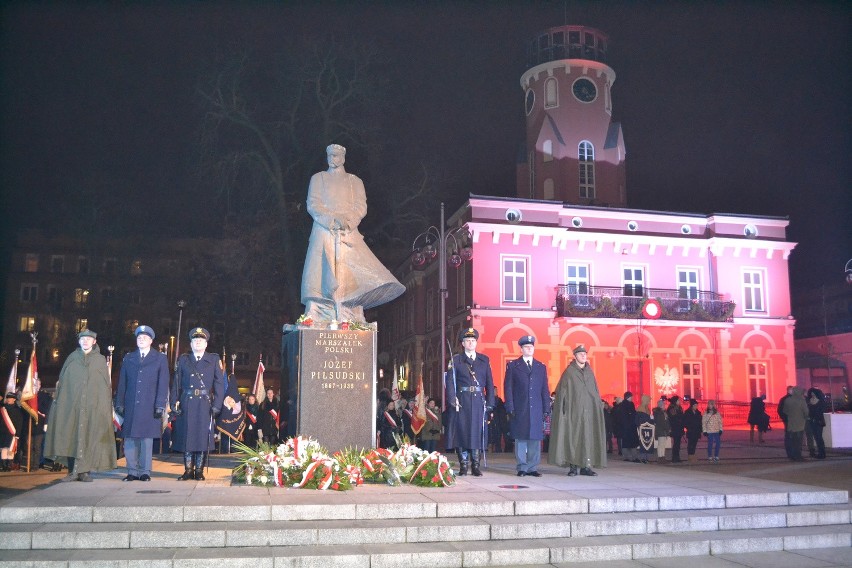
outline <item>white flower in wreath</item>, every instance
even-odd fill
[[[259,482],[263,485],[265,485],[268,483],[269,479],[266,475],[263,475],[258,478]]]

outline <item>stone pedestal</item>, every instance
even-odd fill
[[[314,438],[331,452],[352,446],[366,448],[375,447],[376,431],[375,417],[376,413],[376,331],[362,331],[298,329],[284,334],[282,341],[282,393],[286,392],[289,401],[287,437],[298,435]]]

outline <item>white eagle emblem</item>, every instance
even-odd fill
[[[660,394],[668,397],[674,395],[677,391],[679,380],[679,376],[677,370],[674,368],[670,368],[667,363],[663,368],[657,367],[654,373],[654,380],[659,390]]]

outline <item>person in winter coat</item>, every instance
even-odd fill
[[[754,444],[754,434],[756,429],[758,433],[758,443],[764,443],[763,435],[766,433],[769,427],[770,418],[765,409],[765,402],[766,394],[752,398],[750,405],[750,409],[747,421],[750,426],[750,442]]]
[[[802,452],[802,444],[804,433],[805,425],[809,415],[808,405],[804,397],[804,390],[800,387],[792,387],[792,393],[784,400],[783,409],[778,411],[783,413],[786,418],[785,437],[785,447],[788,451],[790,460],[795,461],[803,461]]]
[[[243,435],[243,441],[245,445],[254,449],[257,445],[259,438],[258,434],[260,427],[259,419],[260,415],[260,407],[256,397],[253,393],[249,393],[246,398],[246,426]]]
[[[0,408],[0,461],[0,471],[9,472],[12,468],[12,463],[19,439],[22,433],[24,421],[24,415],[22,410],[17,403],[17,397],[15,392],[9,392],[5,394],[4,404]]]
[[[698,442],[702,435],[702,414],[698,407],[698,401],[691,398],[689,408],[685,412],[683,421],[687,439],[687,445],[688,461],[692,462],[697,459],[695,454]]]
[[[658,400],[657,404],[653,410],[653,416],[655,424],[655,433],[657,445],[657,463],[666,463],[666,449],[671,448],[671,439],[670,437],[671,431],[667,413],[665,411],[665,404],[666,400],[664,396]]]
[[[421,448],[428,452],[434,452],[437,448],[437,443],[440,438],[442,425],[441,424],[440,411],[436,405],[436,400],[433,398],[429,398],[425,409],[426,421],[420,433]]]
[[[167,402],[170,377],[166,355],[151,347],[155,334],[151,326],[141,325],[135,329],[137,349],[127,354],[123,359],[114,403],[116,413],[124,417],[122,428],[127,474],[123,481],[150,481],[154,438],[161,438],[163,416]]]
[[[684,434],[684,413],[680,401],[680,397],[676,396],[672,396],[669,400],[669,404],[666,411],[668,417],[671,430],[672,446],[672,463],[677,463],[681,462],[680,453],[681,441]]]
[[[531,335],[524,335],[518,341],[523,356],[507,363],[504,380],[505,406],[510,425],[510,430],[515,441],[515,452],[517,476],[526,476],[541,477],[538,471],[541,455],[541,442],[544,437],[544,422],[546,415],[550,414],[551,408],[546,365],[533,358],[535,347],[535,337]]]
[[[720,443],[723,430],[723,425],[722,416],[719,412],[715,400],[708,400],[706,411],[702,419],[702,426],[703,434],[707,437],[708,441],[707,451],[708,461],[718,462],[719,456]]]
[[[280,409],[280,400],[275,396],[273,388],[267,388],[265,393],[266,397],[260,404],[260,428],[263,434],[263,441],[268,444],[274,445],[278,442],[279,436],[280,417],[279,413]]]
[[[807,393],[808,411],[809,409],[808,423],[813,436],[816,447],[816,453],[814,457],[818,459],[825,459],[826,455],[825,450],[825,444],[823,436],[823,430],[826,424],[824,414],[826,410],[825,396],[822,390],[817,388],[810,388]]]
[[[101,355],[96,340],[98,334],[85,328],[78,335],[79,348],[70,354],[63,365],[56,388],[56,397],[50,411],[45,442],[45,455],[68,466],[69,474],[61,481],[73,481],[92,482],[90,472],[110,470],[116,468],[116,447],[112,416],[112,402],[111,383],[105,357]]]
[[[639,463],[638,449],[640,444],[638,433],[635,423],[636,409],[633,399],[633,393],[627,390],[624,394],[623,401],[618,405],[620,422],[619,428],[622,438],[622,454],[626,461],[631,461],[635,463]]]

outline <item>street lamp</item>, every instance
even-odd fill
[[[447,265],[459,269],[465,261],[472,261],[473,253],[470,244],[470,233],[465,226],[447,230],[445,225],[444,202],[440,205],[440,223],[438,227],[431,226],[417,236],[412,243],[411,263],[416,267],[422,267],[438,257],[440,308],[440,330],[442,386],[441,393],[442,410],[446,409],[446,390],[443,384],[443,365],[447,358],[446,323],[446,300],[448,296],[447,281]],[[448,248],[451,248],[451,255],[447,256]]]
[[[180,341],[181,333],[182,317],[183,311],[187,304],[187,302],[183,300],[179,300],[177,304],[179,311],[179,320],[178,324],[177,333],[176,346],[174,352],[174,366],[176,372],[177,370],[178,358],[180,354]]]

